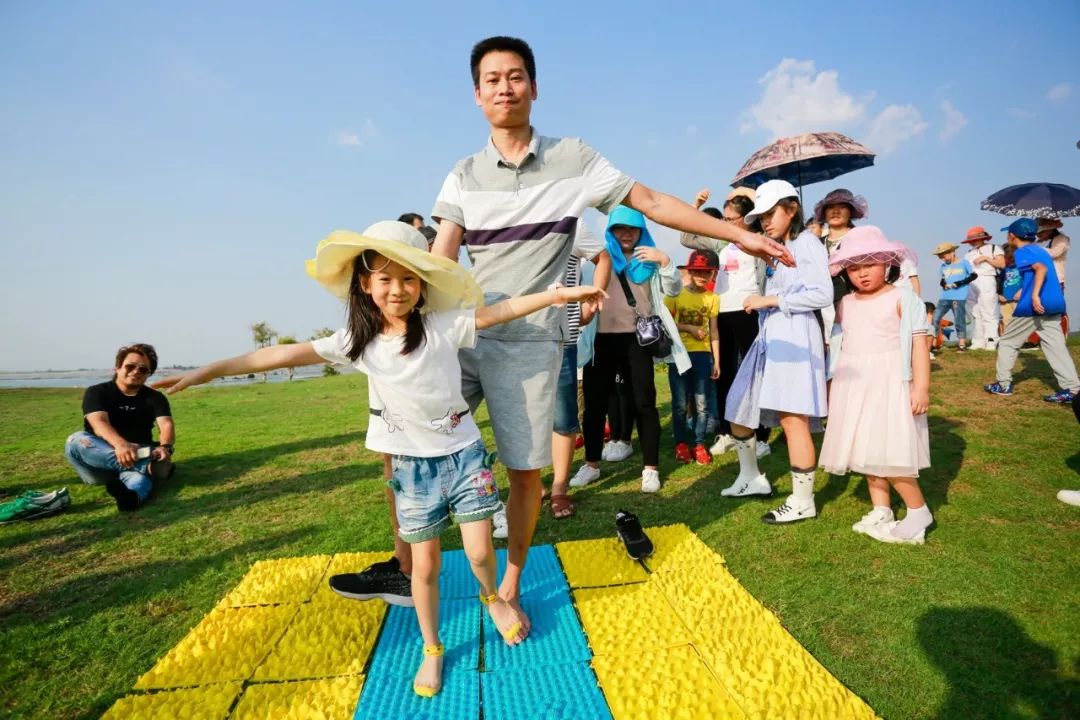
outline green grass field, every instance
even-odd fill
[[[603,480],[577,494],[578,516],[556,523],[545,510],[533,543],[611,536],[615,509],[630,508],[648,525],[684,522],[727,559],[730,569],[824,665],[886,718],[1063,718],[1080,716],[1080,509],[1056,501],[1057,489],[1080,486],[1080,430],[1068,409],[1043,403],[1053,379],[1040,354],[1021,356],[1017,394],[1010,399],[985,395],[980,384],[992,378],[992,355],[979,351],[962,356],[947,351],[934,366],[930,426],[933,464],[921,481],[939,524],[924,547],[882,546],[849,530],[869,506],[862,478],[817,476],[819,519],[789,527],[767,527],[758,520],[770,501],[724,499],[719,494],[738,470],[734,453],[709,467],[676,466],[667,441],[661,469],[665,487],[654,497],[639,493],[639,454],[619,466],[606,465]],[[0,494],[68,485],[74,504],[60,516],[0,528],[0,716],[84,719],[100,715],[193,626],[257,559],[392,548],[378,457],[362,449],[367,417],[363,376],[344,376],[284,384],[195,389],[172,399],[178,431],[178,473],[136,514],[120,515],[102,488],[82,486],[61,455],[65,437],[80,426],[80,390],[0,390]],[[761,465],[784,493],[791,487],[782,443]],[[665,375],[659,375],[665,434],[669,423]],[[477,416],[490,443],[490,428],[483,411]],[[444,538],[446,547],[460,547],[453,531]]]

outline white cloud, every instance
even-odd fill
[[[766,73],[759,81],[763,88],[761,99],[746,111],[746,119],[740,128],[744,133],[760,128],[768,130],[774,138],[806,132],[836,130],[859,124],[865,117],[866,105],[873,97],[872,92],[862,101],[840,89],[837,70],[824,70],[818,73],[812,60],[800,61],[786,57],[774,68]]]
[[[366,141],[378,136],[378,129],[371,119],[367,118],[359,131],[345,130],[337,132],[335,140],[338,144],[344,147],[357,148],[362,147]]]
[[[1013,118],[1023,120],[1035,118],[1035,113],[1023,108],[1011,107],[1006,110],[1008,115]]]
[[[342,131],[344,132],[338,132],[337,139],[338,144],[347,147],[359,147],[361,144],[361,140],[357,134]]]
[[[917,109],[912,105],[894,105],[886,107],[873,119],[865,136],[865,144],[880,155],[887,155],[895,151],[900,144],[923,133],[928,126]]]
[[[1046,95],[1046,99],[1052,102],[1061,102],[1069,96],[1071,92],[1071,85],[1068,83],[1061,83],[1049,89]]]
[[[954,137],[962,128],[968,124],[966,116],[955,108],[949,100],[943,100],[940,107],[945,117],[944,125],[939,134],[939,138],[942,143],[947,142]]]

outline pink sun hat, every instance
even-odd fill
[[[852,228],[843,238],[840,248],[829,260],[830,275],[835,276],[851,265],[883,263],[882,264],[899,266],[904,259],[915,260],[915,256],[910,249],[898,242],[890,241],[878,227],[869,224]]]

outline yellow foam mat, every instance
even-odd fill
[[[659,589],[649,582],[630,585],[578,590],[572,592],[591,649],[596,656],[683,645],[690,642],[690,636],[686,627],[677,617]]]
[[[102,720],[176,720],[196,718],[208,720],[222,720],[228,715],[229,709],[241,690],[241,682],[231,682],[203,686],[196,688],[130,695],[119,700],[102,716]]]
[[[595,587],[636,582],[642,582],[647,579],[647,573],[640,565],[629,558],[622,543],[615,538],[606,539],[562,542],[555,545],[569,584],[572,588]]]
[[[228,607],[234,607],[303,602],[311,596],[330,562],[330,557],[325,555],[305,557],[268,560],[256,562],[237,586],[225,596],[221,604]]]
[[[654,553],[644,561],[652,572],[664,572],[679,568],[693,568],[703,563],[724,563],[723,558],[707,545],[684,524],[647,528],[646,533],[654,544]]]
[[[140,677],[135,686],[140,689],[190,686],[223,681],[248,679],[255,668],[266,656],[298,609],[299,605],[289,605],[231,608],[216,607],[199,624],[147,673]]]
[[[235,720],[334,720],[351,718],[362,688],[363,678],[358,676],[295,682],[251,685],[245,691],[232,716]]]
[[[595,657],[592,663],[612,714],[614,720],[653,720],[657,718],[669,718],[681,720],[708,720],[746,717],[739,706],[728,694],[690,644],[643,653]]]
[[[720,562],[700,564],[697,568],[675,567],[650,577],[649,584],[655,585],[674,608],[677,615],[692,632],[695,646],[708,665],[750,717],[759,718],[800,716],[812,708],[812,716],[826,718],[874,718],[874,713],[865,703],[841,684],[784,629],[776,616],[750,595]]]
[[[317,678],[361,673],[377,639],[387,607],[383,601],[359,602],[334,595],[335,601],[329,600],[304,604],[268,657],[254,672],[255,680],[276,680]]]
[[[318,582],[315,591],[310,598],[312,602],[320,602],[324,601],[335,602],[341,598],[331,590],[328,584],[330,578],[334,575],[359,572],[376,562],[381,562],[389,559],[394,555],[390,552],[361,552],[357,553],[343,553],[333,555],[329,563]]]

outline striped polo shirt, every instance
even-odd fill
[[[553,284],[562,281],[574,243],[578,220],[590,206],[606,214],[624,199],[635,182],[578,138],[545,138],[534,130],[526,157],[517,166],[504,160],[490,139],[485,149],[459,162],[447,176],[431,214],[438,219],[452,222],[465,229],[464,241],[475,279],[484,291],[487,304],[522,295],[545,291]],[[523,318],[478,332],[481,337],[512,341],[563,340],[563,309],[548,308]]]

